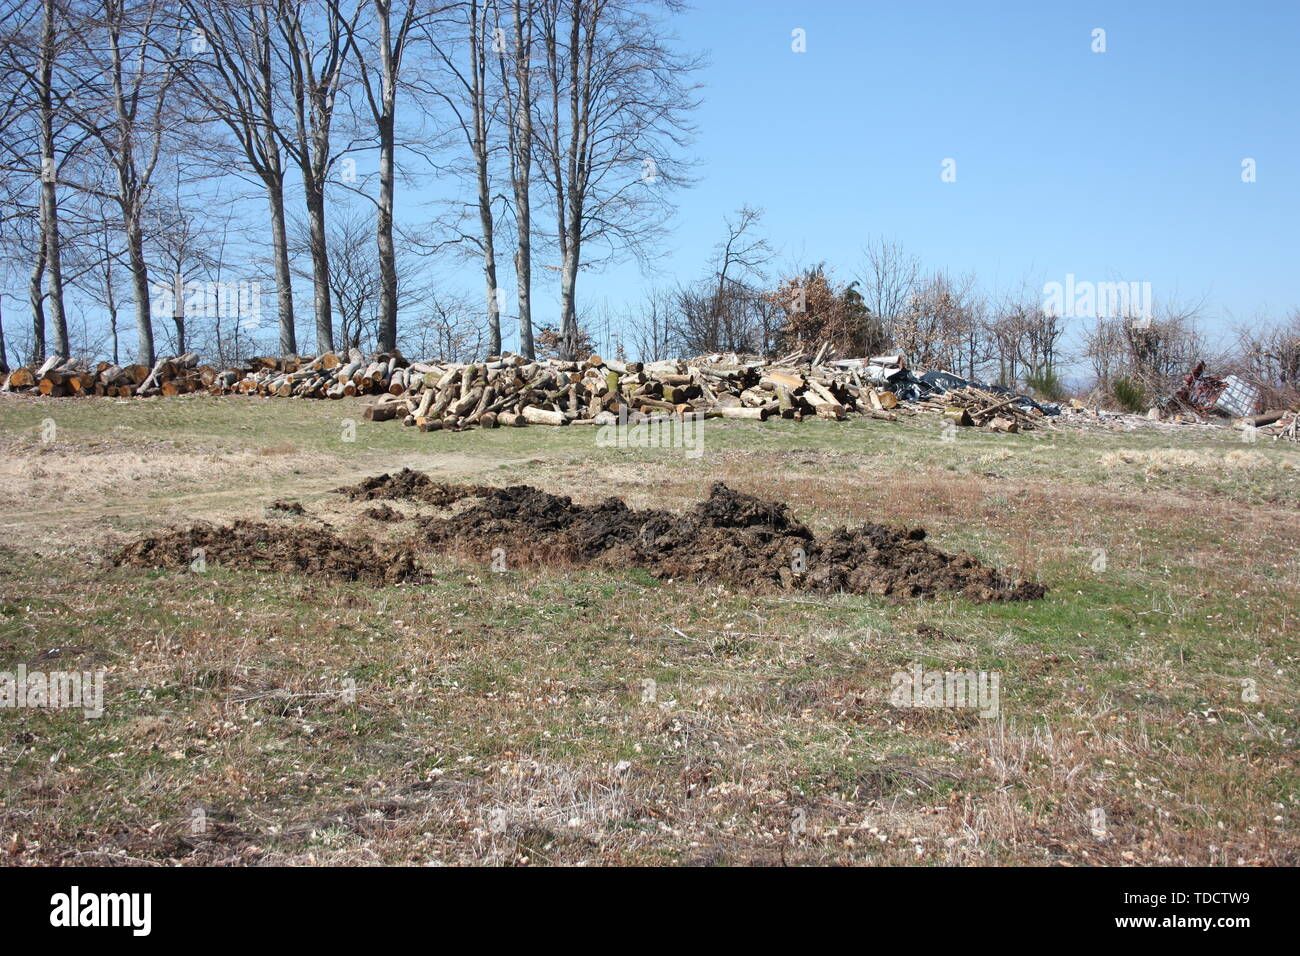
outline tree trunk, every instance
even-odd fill
[[[40,215],[42,240],[45,246],[49,277],[49,289],[56,353],[62,358],[68,358],[70,349],[63,293],[63,280],[61,266],[61,241],[59,231],[56,185],[57,181],[57,169],[54,151],[53,108],[53,81],[55,26],[54,0],[43,0],[43,29],[41,49],[40,110],[42,161],[40,180]]]
[[[281,356],[297,354],[295,321],[290,267],[289,262],[282,176],[277,177],[273,175],[266,183],[271,219],[271,229],[279,321],[279,344]]]
[[[32,350],[29,359],[33,365],[43,362],[46,357],[46,324],[44,308],[44,280],[46,261],[46,245],[42,242],[39,246],[33,271],[29,284],[29,291],[33,322],[33,337]]]
[[[398,282],[393,233],[396,82],[397,64],[392,44],[389,3],[376,0],[375,7],[380,30],[381,82],[381,109],[377,121],[380,145],[379,162],[379,193],[377,207],[377,240],[380,276],[378,336],[378,350],[391,351],[396,348],[397,330]]]
[[[308,173],[307,178],[306,199],[309,224],[309,242],[313,268],[314,302],[316,325],[316,344],[318,352],[334,351],[327,239],[326,234],[324,184]]]
[[[487,142],[486,67],[487,18],[480,19],[478,3],[470,2],[470,21],[472,36],[469,46],[471,78],[470,90],[472,117],[472,151],[474,155],[485,281],[487,288],[487,311],[489,336],[488,353],[500,356],[502,344],[501,338],[500,313],[495,258],[494,227],[488,171],[489,147]]]
[[[148,268],[144,253],[142,232],[135,210],[125,210],[128,253],[136,309],[138,337],[137,350],[139,364],[152,366],[155,362],[154,340],[151,319]]]
[[[575,5],[570,26],[569,61],[569,142],[567,152],[568,184],[566,210],[559,214],[567,219],[567,235],[563,250],[561,284],[562,323],[561,328],[561,355],[568,360],[576,360],[579,343],[575,296],[577,274],[580,266],[580,252],[583,239],[582,222],[588,163],[587,97],[590,92],[590,72],[593,53],[594,27],[589,27],[584,43],[582,36],[582,11],[580,5]],[[582,52],[581,63],[578,53],[581,46]]]
[[[45,247],[49,285],[49,296],[54,337],[54,349],[56,354],[65,359],[71,355],[64,301],[61,255],[62,247],[58,219],[57,200],[52,172],[47,174],[43,172],[41,188],[40,203],[42,239]]]
[[[3,319],[3,309],[2,298],[0,298],[0,375],[7,375],[10,370],[7,360],[7,352],[4,334]]]
[[[397,326],[398,282],[393,230],[394,188],[394,133],[393,118],[391,114],[380,118],[380,178],[376,220],[380,281],[378,340],[378,351],[391,351],[396,348]]]
[[[531,49],[531,25],[528,45],[524,39],[520,0],[514,0],[515,70],[519,96],[515,119],[518,123],[513,175],[517,236],[517,245],[514,258],[517,285],[520,335],[520,350],[523,356],[531,361],[535,359],[531,317],[531,218],[529,189],[532,170],[532,110],[530,57]]]
[[[578,264],[577,259],[577,247],[571,236],[563,258],[561,277],[561,313],[562,317],[560,353],[563,360],[573,361],[578,359],[579,335],[576,318],[575,289]]]

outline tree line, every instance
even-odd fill
[[[744,206],[726,219],[711,262],[697,280],[652,292],[620,324],[628,329],[627,351],[649,359],[718,352],[753,353],[771,357],[828,343],[841,358],[903,353],[914,368],[946,370],[965,378],[1029,390],[1056,401],[1081,384],[1098,399],[1140,411],[1172,390],[1202,359],[1216,375],[1243,374],[1266,389],[1269,399],[1284,404],[1300,398],[1300,307],[1275,321],[1251,320],[1230,329],[1226,342],[1207,335],[1203,302],[1167,300],[1142,302],[1093,297],[1094,312],[1058,310],[1042,284],[1023,280],[1013,291],[991,292],[973,275],[928,268],[898,242],[876,237],[865,242],[859,260],[842,279],[825,263],[810,266],[776,265],[777,252],[762,233],[762,211]]]
[[[219,360],[272,342],[281,354],[360,347],[387,352],[399,344],[501,352],[503,313],[515,312],[520,352],[534,355],[534,269],[548,266],[559,275],[560,311],[552,336],[567,355],[579,346],[577,288],[585,267],[653,248],[683,177],[698,59],[675,50],[665,25],[679,5],[672,0],[10,0],[0,5],[0,239],[9,298],[25,299],[31,318],[6,347],[0,324],[0,361],[70,355],[75,343],[119,355],[121,333],[133,323],[137,361],[152,364],[161,334],[169,352],[185,352],[199,330]],[[477,308],[423,276],[449,253],[469,257],[483,273],[483,305]],[[106,342],[75,321],[74,299],[107,315]],[[294,283],[310,286],[311,333],[302,336]],[[274,290],[273,323],[259,322],[262,277]],[[509,303],[501,273],[509,270],[515,291]],[[402,195],[419,214],[398,215]]]
[[[1059,396],[1065,369],[1086,369],[1101,390],[1135,406],[1156,396],[1202,358],[1278,389],[1294,389],[1300,376],[1300,309],[1279,322],[1243,325],[1230,349],[1212,347],[1202,329],[1200,303],[1162,302],[1155,311],[1066,315],[1045,304],[1041,286],[993,295],[973,276],[928,268],[896,242],[872,240],[845,279],[825,264],[778,267],[758,209],[746,206],[726,218],[714,256],[696,279],[655,290],[622,315],[579,302],[579,277],[613,259],[650,256],[663,239],[676,191],[690,182],[688,153],[701,59],[677,49],[671,30],[674,0],[0,0],[0,365],[99,352],[119,364],[125,338],[142,364],[197,348],[218,364],[258,351],[393,350],[452,360],[499,353],[512,334],[522,355],[578,356],[597,347],[643,359],[731,351],[771,356],[829,342],[841,356],[904,352],[913,364]],[[446,266],[481,274],[481,295],[438,277]],[[534,291],[543,283],[557,288],[553,319],[538,322]],[[30,318],[15,324],[5,303],[17,302]]]

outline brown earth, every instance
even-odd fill
[[[844,591],[909,599],[950,591],[980,601],[1033,600],[1046,594],[1044,586],[1021,579],[1011,579],[967,554],[950,555],[926,543],[922,528],[896,528],[870,523],[854,528],[839,527],[819,539],[793,516],[786,505],[735,491],[715,482],[708,498],[683,514],[651,509],[636,511],[615,497],[588,507],[525,485],[489,490],[461,513],[429,522],[423,536],[429,545],[481,556],[494,546],[504,548],[510,565],[562,561],[605,567],[643,567],[658,578],[724,582],[749,589],[789,588],[823,592]]]
[[[220,567],[245,570],[284,571],[323,576],[336,580],[365,582],[377,585],[404,583],[424,583],[429,576],[420,571],[409,548],[382,546],[366,539],[346,539],[327,529],[294,527],[239,520],[229,526],[215,526],[206,522],[142,538],[121,549],[108,560],[115,565],[188,569],[196,559],[195,549],[202,549],[202,560]]]
[[[466,497],[487,493],[494,490],[486,486],[456,485],[435,482],[422,472],[404,468],[396,474],[384,474],[366,479],[357,485],[340,488],[336,491],[352,500],[406,499],[418,501],[437,506],[445,506]]]
[[[230,568],[294,572],[376,584],[417,583],[429,580],[415,558],[422,547],[480,558],[501,547],[511,568],[561,563],[604,568],[643,568],[660,579],[724,583],[749,590],[785,589],[872,594],[899,599],[953,593],[977,601],[1032,600],[1045,595],[1046,588],[1028,580],[1011,578],[963,553],[951,555],[927,544],[925,529],[868,523],[855,528],[839,527],[819,538],[793,516],[788,506],[714,484],[708,498],[682,514],[656,509],[635,510],[616,497],[586,506],[530,486],[495,487],[437,484],[421,473],[404,469],[396,475],[382,475],[338,491],[355,500],[410,498],[442,507],[464,499],[474,499],[464,510],[447,517],[425,518],[417,546],[380,543],[359,532],[345,538],[326,528],[295,528],[241,520],[223,528],[206,523],[140,539],[117,553],[112,563],[184,569],[202,548],[205,560]],[[384,503],[363,511],[361,516],[385,523],[406,517]]]
[[[362,511],[362,517],[372,520],[382,522],[396,522],[406,520],[406,516],[389,505],[382,503]]]

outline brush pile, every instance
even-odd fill
[[[935,396],[920,403],[922,408],[940,411],[946,420],[958,426],[977,426],[991,431],[1012,433],[1035,428],[1037,422],[1044,417],[1042,412],[1032,407],[1022,407],[1019,396],[1010,396],[988,391],[973,385],[968,385]]]

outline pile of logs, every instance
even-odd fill
[[[161,359],[152,367],[141,365],[120,366],[103,362],[92,367],[83,360],[51,358],[38,368],[20,367],[11,373],[0,388],[5,391],[33,390],[50,397],[108,396],[118,398],[161,395],[170,396],[202,391],[212,394],[251,394],[280,397],[342,398],[348,396],[404,390],[408,364],[397,354],[365,358],[355,349],[345,358],[331,352],[312,358],[252,358],[237,368],[222,370],[200,364],[197,352]]]
[[[1024,409],[1021,396],[1009,396],[972,386],[967,386],[936,395],[920,403],[921,408],[940,411],[946,420],[958,426],[969,427],[980,427],[997,432],[1012,433],[1035,428],[1038,420],[1044,417],[1042,412],[1035,408]]]
[[[1282,439],[1300,441],[1300,410],[1292,409],[1273,410],[1239,419],[1235,424],[1237,428],[1251,427],[1255,428],[1259,436],[1271,437],[1275,440]]]
[[[584,361],[528,361],[518,356],[506,355],[483,363],[417,364],[410,366],[401,388],[392,388],[364,413],[372,421],[397,420],[425,431],[504,426],[636,423],[686,415],[762,421],[774,417],[798,420],[811,416],[841,420],[852,412],[892,421],[898,397],[864,383],[856,369],[843,370],[827,366],[798,367],[790,362],[743,361],[733,356],[708,356],[694,361],[625,362],[593,356]]]
[[[51,359],[38,368],[19,368],[7,377],[2,390],[34,390],[52,398],[95,395],[118,398],[195,393],[328,399],[373,395],[380,397],[363,412],[368,421],[396,420],[425,431],[504,426],[637,423],[682,415],[762,421],[775,417],[794,420],[815,417],[840,421],[852,414],[893,421],[900,401],[890,384],[905,368],[901,355],[834,361],[824,345],[814,356],[800,351],[769,361],[730,354],[643,363],[591,357],[583,361],[531,360],[507,353],[481,362],[408,362],[398,351],[365,356],[358,350],[307,357],[255,358],[223,371],[200,363],[196,353],[161,359],[152,367]],[[970,387],[930,396],[918,407],[937,410],[956,423],[1011,433],[1033,427],[1039,413],[1016,406],[1017,399]]]
[[[69,397],[98,396],[121,397],[156,395],[170,396],[209,389],[218,376],[216,370],[208,366],[200,366],[197,352],[159,360],[152,368],[144,365],[118,365],[102,361],[93,367],[83,360],[52,357],[39,367],[21,367],[11,372],[0,387],[4,391],[32,390],[49,397]]]

